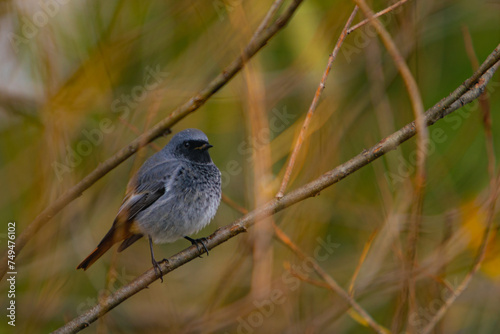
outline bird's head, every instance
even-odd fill
[[[211,163],[212,161],[208,151],[208,149],[213,146],[209,144],[207,136],[201,131],[197,129],[187,129],[175,134],[165,148],[167,150],[176,156],[191,161],[199,163]]]

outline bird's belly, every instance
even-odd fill
[[[186,200],[186,198],[173,200],[167,198],[163,200],[159,200],[153,205],[146,210],[140,213],[136,218],[139,228],[143,234],[151,236],[155,243],[166,243],[173,242],[179,239],[196,233],[208,224],[214,216],[217,210],[220,200],[219,198],[211,198],[207,196],[196,196],[198,197]]]

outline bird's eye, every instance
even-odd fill
[[[189,148],[190,147],[190,143],[189,142],[185,142],[184,145],[184,147]]]

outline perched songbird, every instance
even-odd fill
[[[207,137],[202,131],[195,129],[186,129],[172,137],[169,143],[161,150],[148,159],[130,181],[126,195],[111,228],[93,252],[78,265],[77,269],[81,268],[85,270],[91,265],[116,243],[122,242],[117,251],[121,252],[143,236],[147,236],[149,240],[152,262],[157,274],[162,278],[162,273],[159,266],[154,257],[152,242],[159,243],[173,242],[181,238],[185,238],[198,247],[200,242],[208,255],[208,251],[202,239],[193,239],[187,236],[197,232],[208,224],[216,213],[221,200],[221,173],[212,161],[208,149],[212,147],[209,143]]]

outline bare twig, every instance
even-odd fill
[[[289,272],[300,280],[302,281],[321,288],[330,289],[329,285],[323,281],[317,280],[305,275],[300,272],[293,269],[289,263],[285,263],[284,268]]]
[[[485,92],[478,99],[479,103],[483,116],[483,124],[485,133],[486,141],[486,147],[488,159],[488,172],[490,176],[490,188],[494,188],[495,174],[496,159],[495,157],[491,125],[491,114],[490,105],[487,93]],[[475,53],[470,33],[467,27],[463,27],[462,31],[463,31],[465,47],[470,61],[472,65],[473,70],[476,71],[479,66],[479,62]]]
[[[223,193],[222,194],[222,201],[235,210],[241,213],[242,214],[247,214],[248,212],[249,211],[245,208],[241,206],[233,200]]]
[[[444,302],[444,303],[429,322],[422,330],[420,333],[425,334],[430,333],[435,326],[440,321],[447,311],[462,293],[466,290],[474,276],[480,268],[485,256],[492,228],[496,202],[498,195],[498,190],[496,186],[500,181],[498,177],[490,183],[496,187],[490,189],[490,195],[488,199],[488,207],[485,231],[483,233],[482,240],[473,264],[471,269],[460,284]]]
[[[280,241],[289,248],[302,260],[307,260],[312,266],[314,270],[325,282],[330,290],[336,293],[346,301],[363,319],[366,323],[378,333],[387,333],[387,330],[380,325],[371,317],[369,313],[362,308],[354,299],[351,295],[344,290],[314,259],[306,254],[277,226],[273,224],[275,234]]]
[[[409,0],[402,0],[376,13],[371,17],[373,18],[377,18],[390,12],[407,2]],[[348,30],[347,33],[348,34],[352,33],[355,30],[365,25],[370,22],[370,18],[368,18],[364,20],[355,25]]]
[[[272,242],[272,227],[273,217],[268,217],[264,221],[249,232],[249,236],[252,246],[252,256],[251,289],[250,293],[256,298],[266,295],[271,290],[272,280],[273,253]],[[258,59],[254,59],[243,71],[243,76],[246,82],[246,102],[248,111],[246,114],[248,132],[251,138],[258,138],[259,134],[262,129],[269,129],[269,123],[268,116],[266,112],[265,99],[266,93],[264,87],[260,64]],[[272,157],[270,145],[270,137],[265,137],[252,152],[252,167],[253,202],[256,208],[269,201],[273,195],[269,190],[269,181],[272,177]]]
[[[271,224],[273,217],[270,217],[250,231],[249,236],[252,252],[252,264],[250,290],[250,294],[256,299],[268,294],[271,289],[273,256],[272,241],[272,231]],[[248,134],[252,138],[257,138],[261,130],[269,128],[268,119],[265,105],[266,97],[259,59],[253,59],[245,68],[242,74],[246,84],[244,92],[246,108],[245,114]],[[266,137],[251,153],[252,167],[253,202],[256,208],[269,201],[272,196],[268,190],[268,180],[272,177],[271,166],[271,152],[269,142],[270,138]],[[247,17],[240,6],[238,11],[233,12],[231,21],[235,29],[248,33]],[[266,16],[254,34],[252,40],[264,30],[281,5],[282,0],[276,0]]]
[[[482,93],[479,98],[484,100],[480,104],[483,114],[483,122],[485,130],[488,161],[488,170],[490,177],[490,184],[487,213],[486,226],[483,234],[481,243],[472,267],[462,282],[444,303],[443,305],[424,328],[422,334],[429,333],[442,318],[447,311],[456,300],[467,288],[475,273],[479,270],[485,256],[492,228],[495,211],[496,202],[498,197],[498,188],[500,173],[495,174],[496,162],[494,151],[493,138],[491,128],[491,119],[488,99],[486,93]],[[465,27],[463,30],[466,48],[474,70],[479,66],[468,30]],[[500,67],[500,62],[494,66]]]
[[[466,290],[474,276],[480,268],[485,256],[492,229],[496,201],[498,197],[498,190],[496,186],[494,188],[490,188],[490,195],[488,199],[488,204],[486,224],[485,230],[483,233],[482,240],[473,264],[471,269],[460,284],[447,299],[446,299],[441,307],[429,321],[427,325],[419,332],[422,334],[426,334],[431,332],[436,325],[442,318],[448,310],[461,294]],[[494,185],[498,184],[500,180],[496,177],[492,182]]]
[[[422,100],[418,86],[414,78],[405,61],[392,38],[380,21],[372,16],[375,16],[364,0],[354,0],[378,33],[383,43],[386,47],[403,79],[409,95],[415,117],[415,122],[417,129],[417,156],[414,197],[414,203],[409,227],[406,269],[407,283],[403,289],[403,294],[408,293],[410,310],[415,309],[415,283],[411,274],[415,265],[416,257],[416,247],[419,233],[425,181],[425,166],[427,153],[428,133],[424,118],[424,109]]]
[[[125,119],[121,117],[120,117],[117,119],[134,133],[137,135],[139,135],[141,134],[139,129],[135,126],[129,122]],[[161,147],[157,144],[153,142],[150,142],[148,145],[156,151],[162,150],[161,149]]]
[[[283,196],[280,200],[274,199],[233,222],[217,230],[207,238],[206,247],[212,249],[246,230],[258,221],[310,197],[316,196],[323,190],[348,176],[380,157],[394,149],[416,134],[415,123],[411,122],[396,132],[380,141],[368,150],[364,151],[345,163],[324,174],[313,181]],[[425,115],[426,126],[432,125],[440,119],[477,98],[484,90],[500,63],[494,64],[500,60],[500,44],[486,60],[475,73],[446,98],[443,99],[427,111]],[[133,295],[146,288],[158,278],[152,268],[128,284],[119,289],[102,302],[96,305],[83,314],[69,322],[55,332],[57,333],[71,333],[81,330],[118,305]],[[165,275],[199,256],[200,252],[194,245],[167,259],[169,260],[160,264],[162,271]]]
[[[365,261],[370,249],[373,242],[378,233],[378,230],[374,230],[369,237],[367,242],[366,242],[361,255],[359,259],[358,263],[351,278],[349,285],[348,290],[350,296],[354,296],[354,287],[356,280],[357,277],[362,266]]]
[[[278,198],[282,198],[289,181],[296,159],[306,135],[306,133],[314,112],[318,104],[321,94],[325,88],[325,84],[333,63],[347,34],[347,30],[350,26],[358,10],[358,6],[355,6],[343,29],[333,50],[329,57],[327,65],[308,111],[296,142],[288,162],[280,188],[276,196]]]
[[[262,32],[268,27],[272,19],[275,15],[281,6],[284,0],[276,0],[271,6],[271,7],[264,18],[252,37],[252,38],[251,42],[257,40],[257,39]]]
[[[90,173],[77,184],[69,189],[62,195],[39,214],[23,232],[16,238],[16,255],[18,255],[22,249],[35,233],[65,207],[101,178],[128,158],[144,145],[152,141],[169,130],[169,128],[185,117],[199,108],[213,95],[233,78],[243,67],[248,59],[254,56],[260,49],[266,45],[273,36],[287,24],[303,0],[294,0],[274,22],[267,29],[263,29],[261,34],[252,39],[240,55],[202,90],[182,105],[148,131],[139,136],[128,145],[99,165]],[[7,268],[7,252],[5,252],[0,267],[0,278],[5,275]]]

